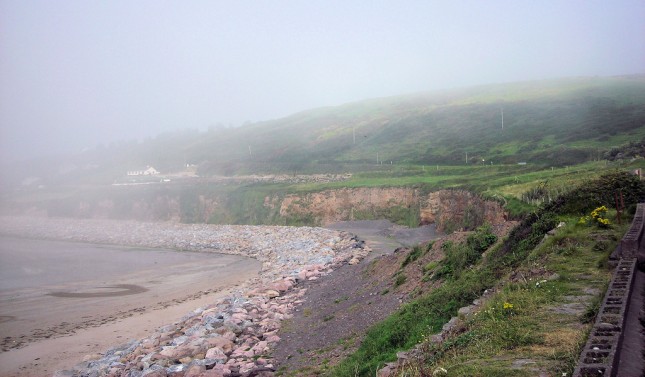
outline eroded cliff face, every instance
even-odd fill
[[[419,200],[418,190],[407,188],[344,188],[336,190],[330,190],[302,195],[288,195],[282,200],[279,213],[282,218],[295,217],[312,216],[318,224],[325,225],[340,221],[352,220],[364,218],[368,213],[375,213],[379,210],[390,208],[397,206],[408,208],[412,206],[418,206]]]
[[[276,194],[260,197],[251,191],[249,195],[224,196],[220,194],[195,191],[180,191],[173,193],[144,193],[133,191],[123,194],[119,191],[91,198],[71,197],[46,203],[45,208],[36,206],[23,208],[22,213],[38,212],[57,217],[131,219],[146,221],[162,221],[194,223],[248,224],[297,225],[327,225],[339,221],[377,219],[386,219],[406,225],[436,224],[437,230],[447,232],[462,229],[472,229],[484,223],[498,224],[505,221],[506,215],[499,203],[485,200],[473,193],[462,190],[443,190],[427,193],[415,188],[398,187],[382,188],[344,188],[304,194]]]
[[[420,220],[422,224],[427,224],[436,223],[438,231],[450,231],[462,228],[471,229],[484,223],[497,224],[503,223],[506,219],[506,213],[498,202],[485,200],[469,191],[459,190],[441,190],[436,192],[432,192],[423,199],[421,206]]]
[[[337,190],[329,190],[301,195],[288,195],[281,201],[279,215],[284,218],[295,217],[303,218],[307,216],[317,224],[325,225],[339,221],[353,220],[368,218],[372,215],[376,217],[395,207],[418,214],[418,224],[429,224],[434,223],[439,231],[450,231],[463,228],[471,229],[484,223],[498,224],[506,221],[506,213],[498,202],[484,200],[475,194],[462,190],[444,190],[423,194],[418,189],[408,188],[345,188]],[[276,206],[276,199],[267,197],[264,204]]]

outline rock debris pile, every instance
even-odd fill
[[[166,248],[195,251],[235,254],[256,258],[264,264],[259,277],[243,284],[228,296],[206,307],[197,309],[182,318],[178,322],[158,329],[152,336],[116,347],[103,354],[89,355],[72,370],[56,372],[57,376],[178,376],[273,376],[274,370],[271,357],[271,348],[281,339],[276,335],[283,320],[291,318],[293,310],[301,301],[307,289],[297,287],[300,281],[317,279],[344,263],[356,263],[371,250],[350,234],[320,228],[257,226],[223,226],[195,224],[118,222],[107,220],[88,220],[29,218],[0,218],[0,232],[6,235],[97,243]]]

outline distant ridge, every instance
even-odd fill
[[[186,149],[196,163],[204,161],[226,161],[242,164],[267,163],[299,165],[354,163],[376,163],[377,159],[386,162],[428,164],[465,164],[467,152],[469,163],[493,162],[512,163],[523,161],[539,164],[570,164],[595,158],[599,150],[645,137],[645,75],[598,78],[575,78],[503,84],[374,99],[301,112],[285,118],[264,122],[206,137]],[[504,112],[504,130],[501,126],[501,108]]]
[[[188,164],[195,165],[200,175],[282,172],[341,172],[356,167],[380,164],[515,164],[520,162],[548,166],[562,166],[600,158],[609,148],[645,138],[645,74],[613,77],[583,77],[489,85],[372,99],[335,106],[302,111],[284,118],[233,128],[214,129],[207,132],[187,131],[162,135],[142,143],[124,143],[87,151],[65,162],[75,167],[72,174],[101,181],[108,181],[125,173],[130,165],[153,166],[162,173],[180,170]]]

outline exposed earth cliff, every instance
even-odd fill
[[[339,221],[385,218],[395,221],[402,221],[404,216],[410,218],[418,224],[436,224],[438,231],[450,231],[462,228],[471,229],[486,222],[493,224],[504,222],[506,216],[502,206],[497,202],[485,200],[473,193],[462,190],[442,190],[425,194],[417,188],[347,188],[336,190],[330,190],[302,195],[288,195],[281,201],[279,215],[284,218],[297,217],[309,217],[314,223],[325,225]]]
[[[484,223],[498,224],[506,220],[506,214],[500,202],[484,199],[478,195],[464,190],[442,190],[431,192],[411,187],[345,188],[298,194],[286,194],[278,192],[233,191],[227,193],[200,188],[188,188],[169,190],[163,187],[132,187],[128,188],[114,188],[105,191],[81,194],[54,200],[26,203],[3,209],[5,213],[12,215],[34,214],[43,216],[102,219],[120,219],[146,221],[164,221],[190,223],[277,225],[304,225],[323,226],[340,221],[386,219],[402,225],[414,227],[427,224],[435,224],[438,232],[449,232],[461,229],[472,229]]]
[[[414,227],[427,224],[435,224],[438,232],[449,232],[461,229],[472,229],[484,223],[498,224],[506,220],[506,214],[501,204],[491,200],[485,200],[478,195],[464,190],[442,190],[431,192],[411,187],[345,188],[298,194],[287,194],[276,192],[235,191],[226,193],[200,188],[180,188],[173,190],[161,187],[120,188],[46,201],[21,204],[5,211],[12,215],[27,213],[58,217],[105,219],[121,219],[145,221],[163,221],[193,223],[289,225],[309,225],[322,226],[341,221],[387,219],[399,224]]]

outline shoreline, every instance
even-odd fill
[[[206,305],[215,300],[221,299],[236,288],[232,286],[203,296],[195,300],[186,301],[160,309],[149,312],[142,312],[132,311],[114,321],[95,326],[82,328],[69,335],[45,339],[31,343],[23,347],[0,353],[1,377],[21,377],[53,375],[56,371],[73,369],[75,365],[89,357],[96,357],[115,345],[141,338],[146,336],[162,326],[177,322],[182,316],[200,306]]]
[[[24,237],[110,245],[143,247],[242,255],[256,259],[263,264],[258,277],[247,280],[213,299],[210,304],[188,313],[177,322],[156,329],[150,337],[117,346],[100,354],[94,353],[83,358],[81,363],[58,375],[77,375],[91,371],[100,375],[116,375],[129,370],[136,374],[163,368],[180,374],[189,370],[205,371],[212,368],[226,375],[234,374],[242,375],[261,370],[269,374],[272,366],[269,356],[271,346],[279,340],[275,335],[282,320],[290,318],[291,312],[305,292],[297,286],[300,281],[313,280],[332,271],[335,266],[346,263],[356,263],[369,252],[362,243],[347,233],[322,228],[227,225],[122,222],[109,220],[86,220],[1,217],[0,222],[0,233],[7,236],[20,235]]]
[[[86,244],[81,243],[20,239],[0,237],[0,255],[3,262],[0,266],[0,314],[5,320],[0,325],[2,352],[20,348],[35,342],[63,336],[71,336],[80,330],[116,322],[134,315],[153,313],[184,302],[198,300],[203,297],[258,276],[262,264],[254,259],[226,254],[185,252],[181,253],[173,251]]]

